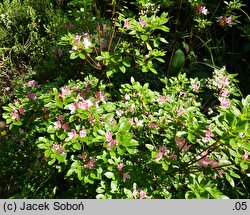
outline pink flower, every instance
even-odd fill
[[[80,45],[81,41],[81,36],[77,35],[75,35],[73,43],[76,44]]]
[[[105,31],[106,31],[107,27],[107,25],[105,24],[102,25],[102,30]]]
[[[226,99],[223,97],[219,97],[218,99],[220,102],[220,106],[223,108],[228,108],[230,105],[230,101]]]
[[[143,125],[143,121],[142,120],[138,120],[136,123],[137,128],[138,127],[142,127]]]
[[[184,112],[185,111],[181,108],[178,110],[177,117],[180,117]]]
[[[86,49],[90,47],[92,44],[89,40],[88,36],[86,33],[83,39],[84,48],[86,48]]]
[[[194,83],[196,84],[192,84],[192,86],[193,90],[198,91],[200,88],[200,83]]]
[[[120,163],[117,165],[118,171],[121,171],[122,169],[125,165],[124,163]]]
[[[92,113],[91,113],[88,118],[89,123],[90,122],[94,122],[95,120],[95,119]]]
[[[87,164],[84,165],[84,167],[88,169],[92,169],[94,166],[96,161],[94,157],[90,157],[90,158]]]
[[[169,159],[177,159],[177,155],[173,154],[171,154],[170,156],[169,154]]]
[[[156,156],[156,161],[159,161],[161,158],[162,160],[162,158],[164,154],[169,152],[170,151],[165,148],[167,147],[160,147],[158,153],[157,158]]]
[[[20,117],[17,111],[13,111],[11,115],[12,117],[13,118],[11,119],[20,120]]]
[[[111,148],[115,145],[118,145],[118,141],[117,140],[113,140],[108,143],[108,147]]]
[[[78,48],[77,46],[72,46],[71,50],[75,51],[79,49]]]
[[[204,131],[205,137],[202,137],[202,140],[205,144],[207,142],[211,139],[213,139],[211,138],[215,136],[214,135],[208,126],[208,129]]]
[[[149,55],[147,54],[146,53],[143,57],[145,60],[149,58]]]
[[[78,104],[76,103],[72,104],[71,104],[68,106],[71,114],[74,114],[78,106]]]
[[[82,128],[82,130],[80,130],[79,134],[81,138],[86,136],[87,134],[87,132],[85,128]]]
[[[123,180],[125,183],[126,180],[131,178],[131,177],[128,172],[124,173],[123,174]]]
[[[219,162],[212,160],[208,158],[208,153],[209,152],[205,151],[201,153],[202,154],[196,157],[196,158],[198,161],[198,165],[201,166],[208,167],[206,166],[211,166],[213,168],[218,167],[219,163]]]
[[[143,199],[147,197],[147,193],[142,190],[140,192],[140,199]]]
[[[129,94],[125,94],[125,100],[128,100],[126,101],[130,100],[130,98]]]
[[[139,22],[142,27],[145,27],[146,25],[146,23],[144,19],[140,19]]]
[[[76,130],[74,129],[72,129],[71,132],[68,133],[68,137],[71,139],[76,137],[77,135]]]
[[[118,145],[118,141],[112,139],[114,138],[112,136],[114,135],[110,132],[107,132],[106,135],[106,139],[108,143],[108,147],[111,148],[114,146],[112,145]]]
[[[133,115],[135,108],[135,104],[134,103],[130,106],[129,110]]]
[[[93,105],[91,101],[90,100],[86,100],[82,99],[83,100],[77,103],[77,108],[86,109],[88,109]]]
[[[57,118],[57,120],[62,121],[64,120],[64,116],[63,115],[59,115]]]
[[[161,96],[156,100],[160,103],[161,103],[165,102],[165,98],[162,96]]]
[[[35,80],[31,80],[26,83],[26,87],[34,87],[38,86],[38,84]]]
[[[125,25],[122,27],[127,28],[129,27],[129,20],[127,19],[125,19],[124,24]]]
[[[187,145],[186,142],[185,138],[181,138],[177,137],[176,136],[175,141],[179,149],[185,152],[186,152],[190,149],[191,145]]]
[[[57,144],[53,144],[53,148],[56,149],[59,154],[65,153],[65,150],[62,148],[63,147]]]
[[[135,188],[132,193],[132,194],[135,200],[137,198],[137,194],[138,192]]]
[[[224,26],[227,24],[231,24],[233,22],[233,18],[230,16],[228,17],[222,16],[218,19],[219,25]]]
[[[200,14],[202,14],[207,15],[208,11],[205,6],[203,6],[199,5],[197,8],[197,12]]]
[[[226,18],[225,21],[227,24],[231,24],[233,22],[233,18],[230,16]]]
[[[54,128],[57,129],[61,128],[62,126],[61,127],[61,123],[58,119],[58,121],[54,122]]]
[[[120,109],[116,111],[117,116],[122,116],[124,112],[122,112],[124,111]]]
[[[63,131],[68,131],[69,129],[69,122],[66,122],[66,123],[62,125],[62,128],[65,130]]]
[[[221,89],[220,92],[221,96],[224,97],[228,97],[230,95],[230,91],[226,89]]]
[[[88,153],[87,152],[83,152],[80,156],[80,157],[84,162],[86,160]]]
[[[24,107],[21,107],[18,109],[20,114],[23,115],[24,115],[26,111]]]
[[[96,97],[103,102],[104,102],[106,98],[105,94],[101,91],[97,92],[95,92]]]
[[[33,100],[37,99],[37,97],[35,93],[34,93],[28,92],[30,93],[27,93],[26,97]]]
[[[130,125],[134,125],[133,119],[131,117],[128,121]]]
[[[112,135],[114,135],[110,132],[107,132],[106,135],[106,140],[109,142],[113,140]]]
[[[243,159],[248,159],[249,155],[247,151],[245,149],[244,152]]]
[[[61,88],[61,96],[63,96],[67,95],[71,92],[70,88],[71,87],[65,86]]]

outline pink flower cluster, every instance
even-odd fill
[[[26,97],[30,99],[35,100],[37,99],[37,95],[34,93],[28,92],[26,96]]]
[[[131,177],[128,172],[124,173],[121,173],[123,178],[123,181],[126,182],[126,180],[131,178]],[[117,166],[118,171],[121,172],[123,168],[124,166],[125,168],[125,164],[123,163],[119,163]]]
[[[220,163],[214,160],[209,159],[208,157],[208,153],[209,152],[205,151],[201,153],[202,154],[196,157],[196,158],[198,162],[198,165],[201,166],[205,167],[210,166],[213,168],[218,167],[219,164]]]
[[[207,130],[204,131],[204,135],[206,136],[202,137],[202,141],[205,143],[209,142],[212,138],[213,136],[214,138],[214,136],[213,132],[212,132],[210,127],[208,125]]]
[[[32,88],[33,87],[38,87],[39,85],[37,84],[39,83],[34,80],[31,80],[26,83],[26,87]]]
[[[68,133],[68,137],[71,139],[76,138],[77,137],[77,133],[75,129],[72,129],[71,132]],[[87,132],[85,128],[84,127],[79,131],[79,135],[81,139],[82,138],[86,136],[87,134]]]
[[[20,120],[20,114],[23,115],[24,115],[26,111],[24,107],[19,107],[19,109],[18,109],[15,107],[13,107],[13,112],[11,114],[12,119],[17,120],[17,121]]]
[[[206,7],[201,5],[200,5],[196,7],[197,12],[200,14],[207,15],[208,11]]]
[[[81,97],[81,101],[77,102],[73,102],[75,103],[69,105],[68,107],[70,111],[71,114],[74,114],[77,108],[84,109],[85,109],[89,110],[90,108],[93,104],[90,100],[86,100],[82,98]]]
[[[178,148],[184,152],[190,151],[189,150],[191,146],[191,145],[186,144],[186,140],[187,139],[183,138],[176,137],[175,139],[176,145],[177,143]]]
[[[159,161],[161,159],[163,159],[161,158],[165,155],[163,154],[169,153],[169,149],[168,151],[165,146],[161,146],[159,149],[156,159],[156,161]]]
[[[144,191],[140,189],[141,190],[138,190],[134,189],[132,193],[132,194],[135,200],[136,199],[139,197],[139,199],[145,199],[147,197],[147,193]]]
[[[230,79],[226,76],[225,76],[218,71],[215,71],[215,82],[214,80],[213,85],[217,87],[219,91],[220,96],[219,96],[218,100],[220,101],[220,106],[223,108],[229,108],[230,106],[230,100],[227,98],[229,97],[231,92],[230,91]]]
[[[90,157],[88,162],[86,162],[88,163],[83,166],[88,169],[92,169],[95,165],[96,159],[94,157]]]
[[[219,17],[218,21],[219,25],[224,26],[231,24],[233,22],[233,18],[231,16],[225,17],[226,16],[222,16],[220,17]]]
[[[83,35],[75,35],[74,39],[72,43],[73,47],[72,45],[72,50],[78,50],[79,46],[82,46],[82,44],[84,48],[87,49],[93,44],[89,41],[89,37],[90,37],[88,33],[84,33]],[[82,40],[83,38],[83,42]]]
[[[106,135],[106,139],[108,143],[108,147],[111,148],[115,145],[118,145],[118,141],[113,139],[113,133],[111,132],[107,132]]]
[[[59,154],[65,153],[65,151],[62,147],[62,146],[57,144],[53,144],[53,148],[56,149]]]

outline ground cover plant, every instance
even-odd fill
[[[239,75],[227,71],[231,69],[227,51],[231,46],[227,39],[233,29],[238,29],[238,37],[248,38],[249,17],[246,11],[244,2],[236,0],[223,2],[219,1],[182,0],[176,1],[139,0],[135,1],[112,1],[72,0],[70,1],[47,1],[50,9],[58,13],[64,19],[57,23],[53,15],[49,23],[63,29],[58,35],[48,32],[44,34],[45,41],[53,40],[51,44],[46,45],[35,42],[26,53],[15,52],[15,57],[10,61],[14,69],[24,62],[22,57],[28,58],[32,63],[25,61],[24,76],[23,80],[13,88],[13,96],[6,99],[7,93],[1,100],[1,115],[0,163],[2,167],[0,181],[4,186],[0,187],[1,198],[92,198],[105,199],[210,198],[248,198],[250,185],[249,161],[250,145],[250,97],[245,85],[238,81]],[[56,52],[59,68],[68,67],[49,78],[50,72],[56,67],[48,63],[41,63],[40,52],[35,49],[38,44],[44,51],[48,47]],[[14,49],[11,39],[5,39],[2,50]],[[6,51],[2,53],[3,74],[7,74]],[[20,3],[21,1],[4,1],[2,7]],[[45,24],[36,28],[37,33],[44,28]],[[42,17],[42,11],[31,10],[37,12],[37,17]],[[27,8],[35,2],[26,0]],[[246,89],[243,96],[240,88]],[[4,17],[9,17],[8,12]]]

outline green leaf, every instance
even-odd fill
[[[66,154],[58,154],[57,156],[57,160],[62,163],[63,162],[64,162],[66,158]]]
[[[146,147],[151,151],[155,150],[154,149],[154,146],[150,144],[145,144]]]
[[[164,38],[160,38],[160,41],[167,44],[168,43],[166,39]]]
[[[76,117],[75,115],[71,115],[69,118],[69,122],[71,122],[75,121]]]
[[[165,162],[163,160],[162,165],[163,168],[166,172],[169,168],[169,165]]]
[[[130,189],[124,188],[124,193],[127,197],[128,199],[132,199],[133,198],[133,194],[132,191],[128,190]]]
[[[104,193],[105,191],[102,187],[98,187],[96,190],[96,192],[100,194],[100,193]]]
[[[70,59],[72,59],[72,60],[77,58],[78,56],[78,54],[74,52],[73,51],[70,55]]]
[[[47,129],[47,132],[50,133],[55,133],[56,130],[55,130],[54,126],[50,125],[49,125]]]
[[[146,35],[141,35],[141,39],[144,41],[147,41],[148,40],[148,36]]]
[[[125,66],[120,66],[119,68],[122,73],[125,73],[126,71],[126,70]]]
[[[48,148],[46,144],[38,144],[37,147],[41,149],[47,149]]]
[[[226,174],[226,178],[228,182],[229,182],[232,187],[235,187],[235,185],[234,181],[229,174]]]
[[[77,150],[81,150],[81,148],[82,148],[80,143],[78,142],[77,142],[73,144],[73,148]]]
[[[53,159],[50,159],[49,163],[48,161],[48,165],[51,165],[55,163],[56,159],[54,157]]]
[[[160,62],[164,63],[165,61],[161,58],[156,58],[156,60],[158,60]]]
[[[104,199],[106,197],[102,194],[98,194],[97,196],[96,194],[96,199]]]
[[[109,192],[114,193],[118,190],[117,183],[118,185],[117,181],[111,181],[111,191]]]
[[[115,104],[111,102],[107,102],[107,103],[103,105],[103,108],[108,112],[112,112],[116,110],[116,105]]]
[[[175,71],[175,72],[179,72],[184,64],[185,60],[185,56],[182,50],[178,49],[174,54],[170,65],[171,69]]]
[[[124,58],[122,62],[122,64],[126,67],[130,67],[131,66],[129,58]]]
[[[78,171],[77,176],[80,181],[84,180],[83,179],[82,171],[80,171],[82,170]]]
[[[51,154],[52,153],[50,149],[47,149],[47,151],[46,149],[44,153],[45,157],[49,157]]]
[[[114,177],[114,174],[111,172],[107,172],[103,174],[105,175],[105,176],[110,179]]]
[[[158,74],[156,70],[152,67],[148,68],[151,69],[149,70],[155,74]]]
[[[84,60],[85,60],[86,57],[85,56],[83,53],[79,53],[79,57]]]

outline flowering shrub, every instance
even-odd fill
[[[99,80],[91,76],[86,77],[84,81],[71,81],[66,85],[58,89],[49,85],[41,87],[34,81],[29,81],[15,102],[3,107],[5,111],[3,115],[10,130],[16,137],[24,140],[24,144],[32,144],[37,146],[43,155],[38,159],[46,160],[52,168],[56,169],[66,177],[74,181],[80,181],[86,195],[93,196],[93,191],[96,198],[133,198],[137,199],[154,198],[228,198],[232,194],[229,185],[238,193],[240,188],[235,187],[235,181],[242,181],[241,177],[247,177],[249,170],[249,121],[250,101],[249,96],[239,101],[233,98],[238,93],[233,75],[228,75],[223,68],[214,70],[214,78],[200,80],[187,78],[185,74],[180,74],[175,78],[161,80],[165,85],[161,93],[150,90],[148,84],[142,85],[131,77],[131,83],[122,85],[117,101],[112,101],[111,96],[106,90],[106,86],[101,82],[97,88]],[[206,94],[208,90],[213,97],[208,99]]]

